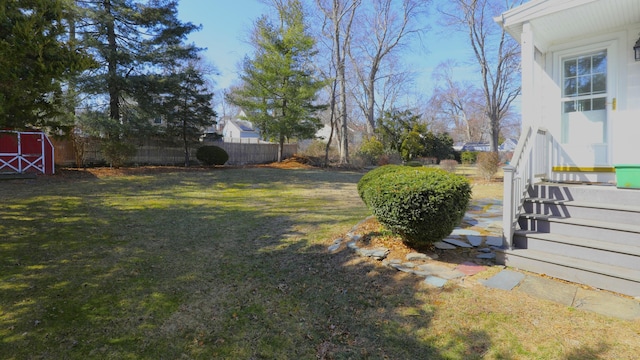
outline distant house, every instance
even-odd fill
[[[474,152],[485,151],[490,151],[490,146],[488,143],[468,142],[463,145],[461,151],[470,151]]]
[[[233,117],[224,117],[218,124],[222,136],[222,140],[226,142],[259,142],[261,138],[260,131],[251,121],[243,120],[240,118],[244,117],[244,112],[240,110],[240,113]]]
[[[222,130],[223,140],[226,142],[241,142],[244,138],[248,141],[253,141],[257,142],[261,138],[260,134],[259,129],[250,122],[246,120],[241,120],[236,118],[226,121]]]
[[[472,142],[468,142],[466,143],[459,143],[454,146],[454,150],[461,151],[482,152],[486,152],[490,151],[490,143]],[[506,139],[498,148],[498,152],[510,152],[514,151],[517,145],[517,140],[513,139]]]
[[[334,129],[332,135],[332,129],[330,125],[324,124],[315,134],[315,139],[303,139],[298,141],[301,147],[301,148],[305,148],[315,140],[317,140],[326,143],[330,140],[328,139],[331,138],[332,146],[339,146],[340,139],[339,138],[339,130]],[[348,130],[349,134],[348,137],[349,142],[353,145],[357,145],[362,143],[364,136],[364,129],[357,126],[348,125]]]
[[[320,140],[326,143],[329,139],[331,135],[332,130],[330,125],[325,124],[321,129],[316,132],[315,137]],[[332,139],[335,141],[335,139],[337,135],[334,131]]]
[[[516,149],[518,140],[516,139],[509,138],[504,141],[498,148],[499,152],[512,152]]]

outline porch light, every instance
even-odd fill
[[[635,61],[640,61],[640,37],[636,42],[633,48],[634,49],[635,57]]]

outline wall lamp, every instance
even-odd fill
[[[636,42],[633,48],[634,49],[635,57],[635,61],[640,61],[640,37]]]

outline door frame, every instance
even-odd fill
[[[618,65],[620,36],[590,43],[578,43],[566,44],[562,47],[552,52],[553,80],[557,87],[557,93],[554,107],[555,109],[555,117],[557,126],[552,127],[558,130],[555,135],[558,141],[555,142],[560,149],[555,150],[562,153],[562,144],[560,140],[563,135],[562,125],[563,87],[563,63],[565,59],[573,57],[597,52],[603,50],[607,50],[607,64],[606,119],[605,131],[606,135],[605,141],[606,145],[606,164],[561,164],[564,166],[575,166],[585,168],[607,166],[611,166],[612,162],[612,121],[615,110],[619,105],[618,94],[618,76],[620,69]],[[562,156],[554,153],[554,159],[559,160]]]

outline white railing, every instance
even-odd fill
[[[550,167],[549,154],[550,140],[547,130],[539,127],[534,128],[530,127],[522,133],[510,164],[504,167],[503,225],[503,243],[510,248],[512,247],[512,241],[518,218],[522,210],[524,200],[531,185],[538,179],[548,178]]]

